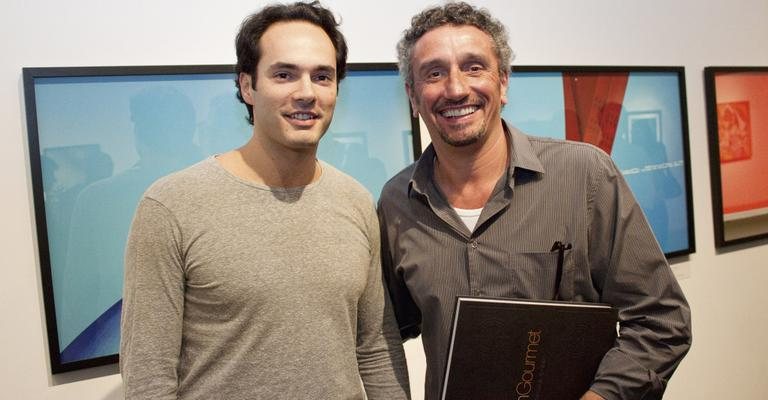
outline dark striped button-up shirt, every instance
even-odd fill
[[[621,174],[607,154],[588,144],[528,136],[513,128],[507,128],[510,147],[510,165],[483,209],[474,231],[467,228],[436,186],[433,179],[434,149],[430,145],[418,161],[398,174],[385,185],[379,201],[384,273],[403,338],[421,335],[427,360],[426,399],[438,399],[446,362],[450,326],[456,295],[469,295],[552,300],[556,290],[557,252],[551,251],[556,240],[573,246],[565,252],[559,294],[566,300],[608,303],[619,309],[620,335],[614,347],[604,357],[591,388],[608,399],[660,398],[670,377],[691,345],[690,312],[684,296],[636,201]]]

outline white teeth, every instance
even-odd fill
[[[294,113],[290,115],[292,117],[290,118],[301,120],[307,120],[315,118],[312,114],[306,113]]]
[[[444,117],[458,117],[468,115],[475,112],[479,108],[476,106],[468,106],[455,109],[450,109],[445,111],[441,113]]]

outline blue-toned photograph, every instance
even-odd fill
[[[689,254],[693,247],[693,234],[687,144],[688,138],[684,94],[681,90],[682,70],[677,68],[647,70],[600,67],[573,70],[543,67],[519,68],[512,71],[507,94],[508,102],[502,112],[503,119],[530,135],[582,141],[596,145],[608,153],[622,172],[644,212],[663,251],[669,256]]]
[[[34,96],[28,108],[30,141],[33,176],[43,279],[50,276],[50,282],[44,282],[52,366],[55,372],[93,365],[92,359],[113,362],[119,348],[120,314],[123,280],[123,255],[128,232],[139,198],[156,179],[206,158],[242,146],[252,135],[245,106],[237,100],[232,66],[165,67],[25,69],[25,84],[28,97]],[[415,146],[409,104],[395,64],[351,64],[347,76],[341,83],[334,119],[318,150],[318,157],[358,179],[377,199],[383,184],[393,175],[412,162],[420,146]]]

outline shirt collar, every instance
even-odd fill
[[[528,137],[514,126],[508,125],[502,118],[502,124],[506,135],[510,138],[509,142],[509,168],[507,176],[507,183],[509,187],[513,187],[514,183],[514,178],[516,169],[527,170],[536,173],[545,173],[544,167],[539,159],[536,155]],[[414,191],[423,195],[429,194],[428,188],[432,183],[435,152],[433,145],[431,143],[424,151],[420,157],[416,162],[409,184],[409,195]]]

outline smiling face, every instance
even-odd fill
[[[441,141],[448,145],[458,147],[471,145],[482,141],[492,132],[502,132],[500,113],[502,105],[507,103],[506,95],[508,74],[500,76],[498,62],[490,37],[478,28],[468,25],[444,25],[426,33],[415,43],[411,57],[411,69],[413,76],[413,85],[406,86],[414,112],[419,114],[425,122],[433,142]]]
[[[335,49],[329,37],[319,26],[303,21],[278,22],[267,29],[260,39],[261,56],[255,70],[256,80],[254,89],[250,74],[241,73],[239,77],[241,93],[245,102],[253,106],[254,136],[265,146],[272,149],[280,148],[300,152],[315,151],[320,139],[331,123],[337,96]]]

